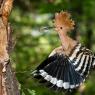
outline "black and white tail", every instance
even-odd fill
[[[78,88],[85,80],[88,75],[89,72],[91,67],[92,67],[94,63],[95,65],[95,59],[93,53],[80,44],[77,44],[72,51],[69,56],[64,55],[64,53],[58,53],[58,52],[53,54],[53,55],[50,56],[38,66],[34,72],[32,72],[33,76],[38,79],[40,79],[40,82],[44,82],[48,87],[53,88],[56,90],[70,90]]]

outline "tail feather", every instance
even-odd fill
[[[72,65],[70,68],[70,74],[71,80],[70,78],[71,83],[70,81],[71,85],[70,89],[71,87],[72,89],[76,87],[80,86],[80,85],[83,81],[83,79],[78,72],[76,72],[74,67]]]
[[[60,66],[59,65],[56,71],[56,77],[59,81],[61,75],[60,75],[62,71],[62,67]]]
[[[43,83],[50,88],[57,90],[61,90],[65,89],[66,90],[70,90],[75,89],[75,88],[80,86],[80,85],[83,81],[83,77],[78,73],[80,72],[75,71],[75,68],[73,64],[69,62],[67,57],[66,59],[63,55],[61,56],[56,55],[53,57],[51,57],[47,59],[40,65],[38,67],[33,74],[35,77],[35,75],[38,76],[38,79],[41,78],[40,82]]]
[[[49,64],[45,67],[43,68],[47,73],[48,71],[51,76],[55,70],[55,69],[57,66],[56,65],[56,61],[52,62],[51,61],[51,64]]]
[[[66,65],[65,66],[67,67],[64,67],[64,75],[63,80],[64,84],[63,82],[63,86],[65,89],[69,89],[70,87],[70,78],[69,74],[70,76],[69,72],[70,74],[69,69],[69,64],[65,63]]]
[[[51,75],[53,76],[51,77],[56,77],[59,66],[58,67],[55,63],[55,67]]]
[[[40,69],[45,67],[46,66],[50,63],[56,60],[56,55],[54,56],[52,56],[43,61],[37,68],[37,70],[41,70]]]

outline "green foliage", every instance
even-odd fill
[[[31,73],[49,54],[54,48],[60,45],[60,42],[57,33],[52,30],[45,31],[43,30],[38,30],[42,28],[40,27],[47,26],[52,26],[53,23],[52,23],[54,15],[54,13],[62,10],[66,10],[71,12],[72,16],[76,23],[77,24],[75,30],[70,34],[75,38],[79,37],[78,38],[79,40],[94,52],[95,50],[95,5],[95,0],[82,0],[84,1],[76,0],[31,0],[15,0],[14,7],[10,18],[10,22],[12,23],[14,34],[13,34],[16,39],[16,44],[14,50],[12,54],[13,68],[15,69],[17,78],[20,84],[20,87],[21,95],[62,95],[64,94],[60,92],[58,93],[51,90],[38,83],[37,81],[32,78]],[[86,82],[86,90],[84,94],[85,95],[93,95],[95,94],[94,79],[95,74],[92,74],[90,79]]]

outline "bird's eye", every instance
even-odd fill
[[[62,27],[59,28],[62,29]]]

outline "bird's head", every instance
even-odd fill
[[[58,31],[56,32],[62,31],[66,33],[71,30],[74,29],[74,25],[75,25],[74,21],[71,19],[71,15],[67,12],[60,11],[62,12],[58,13],[55,13],[54,25],[56,30]]]

